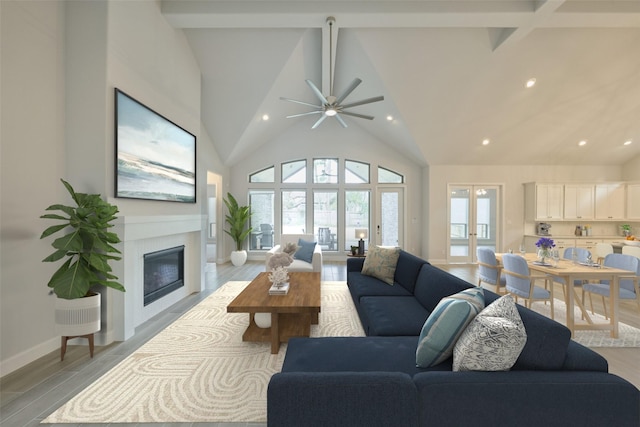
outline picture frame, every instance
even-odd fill
[[[119,89],[115,87],[115,198],[125,198],[188,203],[196,203],[196,139],[195,135],[143,104]]]

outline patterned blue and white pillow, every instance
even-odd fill
[[[454,347],[453,356],[453,371],[505,371],[510,369],[516,362],[526,343],[527,337],[526,330],[519,314],[514,300],[511,295],[505,295],[492,303],[479,313],[462,334]]]
[[[434,309],[424,324],[420,335],[416,352],[416,366],[421,367],[428,367],[436,365],[451,357],[456,342],[467,326],[485,307],[484,292],[480,287],[467,289],[456,294],[443,298]]]

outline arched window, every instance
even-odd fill
[[[363,230],[372,230],[372,204],[377,184],[404,184],[404,176],[387,168],[377,166],[377,176],[371,177],[371,164],[351,159],[327,158],[315,158],[311,160],[301,159],[287,161],[266,168],[249,175],[249,182],[256,185],[249,189],[249,198],[252,214],[251,225],[254,229],[250,243],[250,250],[267,250],[279,241],[279,234],[312,234],[325,251],[349,251],[351,246],[357,245]],[[279,166],[281,175],[276,183],[275,171]],[[364,243],[368,247],[368,240],[373,237],[370,232]],[[312,165],[308,175],[308,164]]]
[[[249,176],[249,183],[271,183],[275,182],[275,168],[272,166],[267,168],[260,171],[254,173]]]

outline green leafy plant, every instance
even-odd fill
[[[69,183],[61,179],[62,182],[77,206],[70,206],[55,204],[48,207],[46,211],[60,211],[64,214],[44,214],[40,218],[59,220],[64,222],[49,227],[40,235],[42,239],[59,232],[66,233],[61,237],[56,238],[52,243],[55,252],[45,258],[42,262],[56,262],[66,257],[67,259],[53,275],[47,284],[58,297],[66,299],[81,298],[88,295],[92,286],[102,285],[125,292],[123,285],[115,281],[117,277],[113,275],[109,261],[122,259],[116,255],[121,252],[112,245],[120,242],[118,235],[107,230],[114,225],[110,223],[115,219],[118,208],[105,201],[97,194],[76,193]]]
[[[248,206],[239,206],[236,200],[231,193],[227,193],[227,198],[223,200],[227,208],[229,213],[226,215],[225,220],[229,225],[229,230],[223,230],[229,235],[230,235],[236,244],[236,250],[238,251],[242,250],[242,246],[244,241],[253,229],[251,227],[245,228],[251,216],[250,209]]]

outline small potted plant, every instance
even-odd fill
[[[56,294],[56,329],[63,338],[63,358],[66,342],[65,337],[89,337],[92,355],[92,334],[100,330],[100,293],[93,291],[94,287],[105,286],[124,292],[125,288],[111,272],[110,260],[120,260],[118,249],[114,247],[120,240],[116,233],[110,232],[109,228],[113,227],[112,221],[116,219],[117,207],[106,202],[97,194],[76,193],[68,182],[61,180],[75,203],[75,206],[55,204],[48,207],[46,211],[60,211],[61,214],[47,213],[40,218],[62,221],[61,223],[47,227],[39,238],[43,239],[57,233],[64,233],[61,237],[56,238],[52,243],[55,252],[45,258],[42,262],[56,262],[64,259],[63,263],[52,276],[48,283],[51,293]],[[81,317],[78,313],[85,313]]]
[[[227,198],[223,200],[228,210],[225,220],[229,225],[229,229],[223,231],[231,236],[237,248],[231,254],[231,261],[236,266],[241,266],[246,262],[247,256],[247,252],[243,248],[244,242],[253,229],[251,227],[246,228],[251,215],[249,206],[240,206],[231,193],[227,193]]]
[[[622,235],[625,237],[627,237],[631,235],[631,226],[628,224],[624,224],[620,226],[622,231]]]

